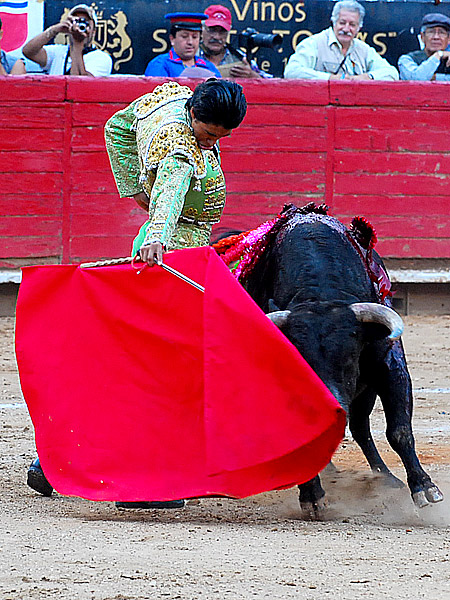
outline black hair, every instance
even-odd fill
[[[0,31],[2,28],[2,21],[0,17]]]
[[[189,111],[192,107],[196,119],[204,123],[209,124],[219,125],[226,129],[233,129],[239,126],[245,116],[247,109],[247,103],[244,95],[242,86],[234,82],[211,78],[196,87],[192,97],[187,101],[186,107]]]

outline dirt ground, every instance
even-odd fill
[[[185,509],[172,511],[126,511],[116,509],[112,503],[97,503],[54,495],[50,499],[39,496],[25,485],[26,469],[35,456],[33,430],[20,390],[13,349],[14,319],[0,317],[0,600],[59,598],[65,600],[101,600],[246,598],[355,600],[369,598],[450,600],[450,384],[448,379],[450,342],[450,317],[405,317],[406,329],[404,340],[415,391],[414,427],[420,460],[447,498],[443,502],[417,511],[406,489],[387,491],[369,471],[353,440],[345,438],[334,459],[339,472],[324,477],[329,504],[328,518],[321,523],[301,520],[296,489],[267,493],[244,500],[212,499],[189,503]],[[383,417],[378,405],[371,420],[375,437],[385,459],[396,475],[405,480],[404,470],[385,442]]]

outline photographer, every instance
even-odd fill
[[[223,77],[246,78],[270,78],[273,76],[259,69],[255,61],[250,64],[242,54],[227,44],[228,33],[231,29],[232,23],[232,18],[231,13],[228,8],[220,5],[211,5],[204,11],[208,18],[203,24],[202,31],[202,38],[199,55],[213,63],[219,70]]]
[[[450,81],[450,53],[447,49],[450,39],[450,18],[443,14],[439,13],[431,13],[424,16],[422,21],[420,33],[421,39],[424,45],[423,50],[419,50],[400,56],[398,63],[401,80],[413,80],[428,81],[432,80],[441,81]]]
[[[68,16],[57,24],[51,26],[30,40],[23,48],[23,54],[28,58],[39,64],[48,75],[72,75],[98,77],[110,75],[112,68],[112,60],[109,54],[96,48],[93,43],[97,19],[95,11],[85,4],[78,4],[69,11]],[[60,33],[69,35],[69,44],[47,44]]]

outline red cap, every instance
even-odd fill
[[[223,27],[227,31],[231,31],[232,21],[232,17],[231,13],[229,9],[221,5],[211,5],[204,11],[208,18],[204,23],[207,27],[211,27],[218,26]]]

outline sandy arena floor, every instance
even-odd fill
[[[328,519],[322,523],[301,521],[296,490],[269,493],[239,501],[220,499],[203,500],[176,511],[118,511],[112,503],[97,503],[55,495],[51,498],[40,497],[25,485],[26,469],[35,455],[33,429],[19,386],[13,346],[14,319],[0,317],[0,600],[15,600],[55,598],[63,600],[211,599],[284,598],[351,600],[366,599],[450,599],[450,384],[449,380],[450,317],[406,317],[405,345],[415,391],[414,427],[420,460],[447,498],[442,503],[417,511],[407,490],[386,490],[369,471],[356,444],[346,437],[334,459],[340,473],[324,476],[329,503]],[[405,480],[404,470],[385,442],[383,417],[378,405],[371,420],[375,436],[384,458],[396,475]]]

